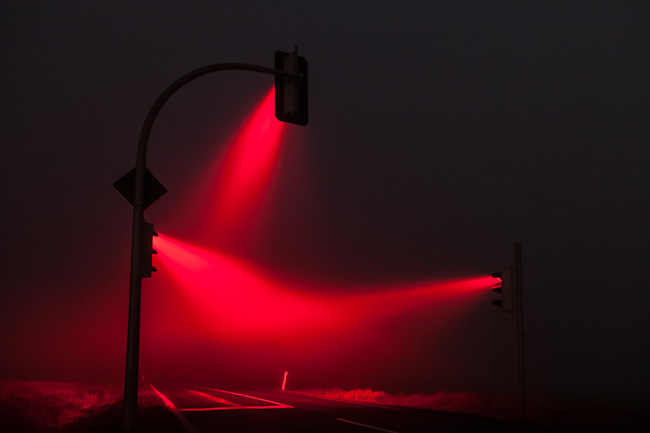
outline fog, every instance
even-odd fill
[[[317,331],[297,320],[280,329],[300,330],[302,337],[285,341],[258,322],[260,334],[228,328],[214,332],[225,311],[205,328],[208,303],[198,302],[195,275],[179,281],[179,259],[160,249],[158,272],[143,283],[141,365],[144,377],[163,382],[200,382],[237,387],[277,386],[286,370],[294,387],[367,387],[392,392],[474,391],[516,394],[515,321],[493,305],[489,287],[454,297],[433,295],[383,311],[378,300],[419,287],[483,277],[514,264],[513,243],[522,242],[528,391],[536,397],[647,405],[650,294],[646,274],[649,256],[648,79],[650,66],[647,54],[649,7],[646,2],[435,2],[357,2],[343,6],[250,1],[229,5],[162,5],[145,2],[125,5],[8,3],[0,5],[2,67],[0,132],[2,139],[2,281],[0,309],[0,375],[7,378],[123,383],[128,301],[131,207],[111,185],[133,168],[137,139],[149,107],[168,85],[183,74],[207,64],[238,61],[271,66],[275,50],[291,51],[296,43],[309,64],[310,123],[306,126],[285,125],[260,189],[243,194],[256,199],[228,222],[219,204],[229,150],[273,86],[273,77],[247,72],[225,72],[204,77],[183,88],[164,106],[150,136],[148,167],[169,191],[144,214],[165,239],[225,257],[239,276],[262,282],[269,299],[312,301],[328,313],[355,310],[363,317],[338,328],[325,320]]]

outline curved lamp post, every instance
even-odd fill
[[[245,70],[270,74],[276,76],[276,116],[280,120],[303,125],[307,123],[306,100],[306,61],[297,55],[297,49],[292,53],[276,52],[276,68],[265,67],[246,63],[224,63],[209,65],[195,70],[184,75],[171,84],[157,99],[149,111],[140,134],[135,169],[113,185],[133,204],[133,213],[129,308],[124,401],[123,427],[125,431],[131,431],[135,420],[137,405],[141,287],[141,278],[148,276],[142,259],[148,257],[144,250],[151,247],[145,244],[143,235],[148,228],[150,234],[152,225],[144,221],[144,210],[166,191],[154,178],[153,182],[159,187],[155,197],[146,198],[146,188],[153,180],[146,167],[146,155],[149,136],[154,122],[163,105],[181,87],[197,78],[210,73],[228,70]]]

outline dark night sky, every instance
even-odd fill
[[[621,1],[355,2],[118,2],[114,3],[4,1],[0,7],[2,185],[2,283],[0,309],[0,375],[5,377],[122,380],[126,320],[131,210],[111,184],[134,166],[138,135],[148,109],[163,89],[182,74],[211,63],[244,62],[272,66],[275,50],[290,51],[296,43],[310,67],[310,123],[307,127],[288,126],[274,186],[274,200],[263,240],[239,252],[246,259],[291,278],[371,287],[375,283],[440,279],[487,274],[513,264],[513,242],[523,242],[529,385],[532,393],[648,402],[650,351],[650,290],[647,274],[650,257],[650,150],[650,3],[643,1]],[[274,82],[269,76],[246,72],[228,72],[201,78],[174,96],[157,119],[150,141],[148,166],[170,191],[146,213],[159,230],[189,242],[206,243],[191,224],[201,201],[194,186],[222,143],[231,137]],[[316,384],[382,386],[398,391],[434,392],[441,387],[463,389],[512,388],[514,360],[514,321],[491,306],[487,296],[436,338],[439,350],[424,349],[421,359],[393,359],[365,371],[364,379]],[[389,338],[400,340],[400,330],[431,329],[424,314],[384,325]],[[452,380],[424,369],[434,352],[439,366],[459,365]],[[431,377],[423,386],[410,376],[386,382],[397,370],[416,369]],[[340,377],[363,369],[351,364]],[[427,340],[410,335],[414,345]]]

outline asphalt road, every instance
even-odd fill
[[[327,399],[289,391],[266,391],[236,392],[206,388],[188,388],[184,389],[159,389],[158,393],[177,414],[184,424],[187,433],[232,432],[263,433],[296,432],[352,432],[357,433],[390,432],[403,433],[426,432],[529,432],[530,430],[517,426],[500,424],[478,419],[443,414],[432,411],[392,407]]]

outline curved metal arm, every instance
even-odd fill
[[[160,95],[151,108],[144,123],[140,136],[138,151],[137,162],[146,162],[146,151],[148,139],[154,122],[162,107],[169,98],[184,85],[204,75],[214,72],[226,70],[246,70],[270,74],[277,75],[301,78],[301,74],[262,66],[244,63],[220,63],[206,66],[187,73],[174,82]]]

